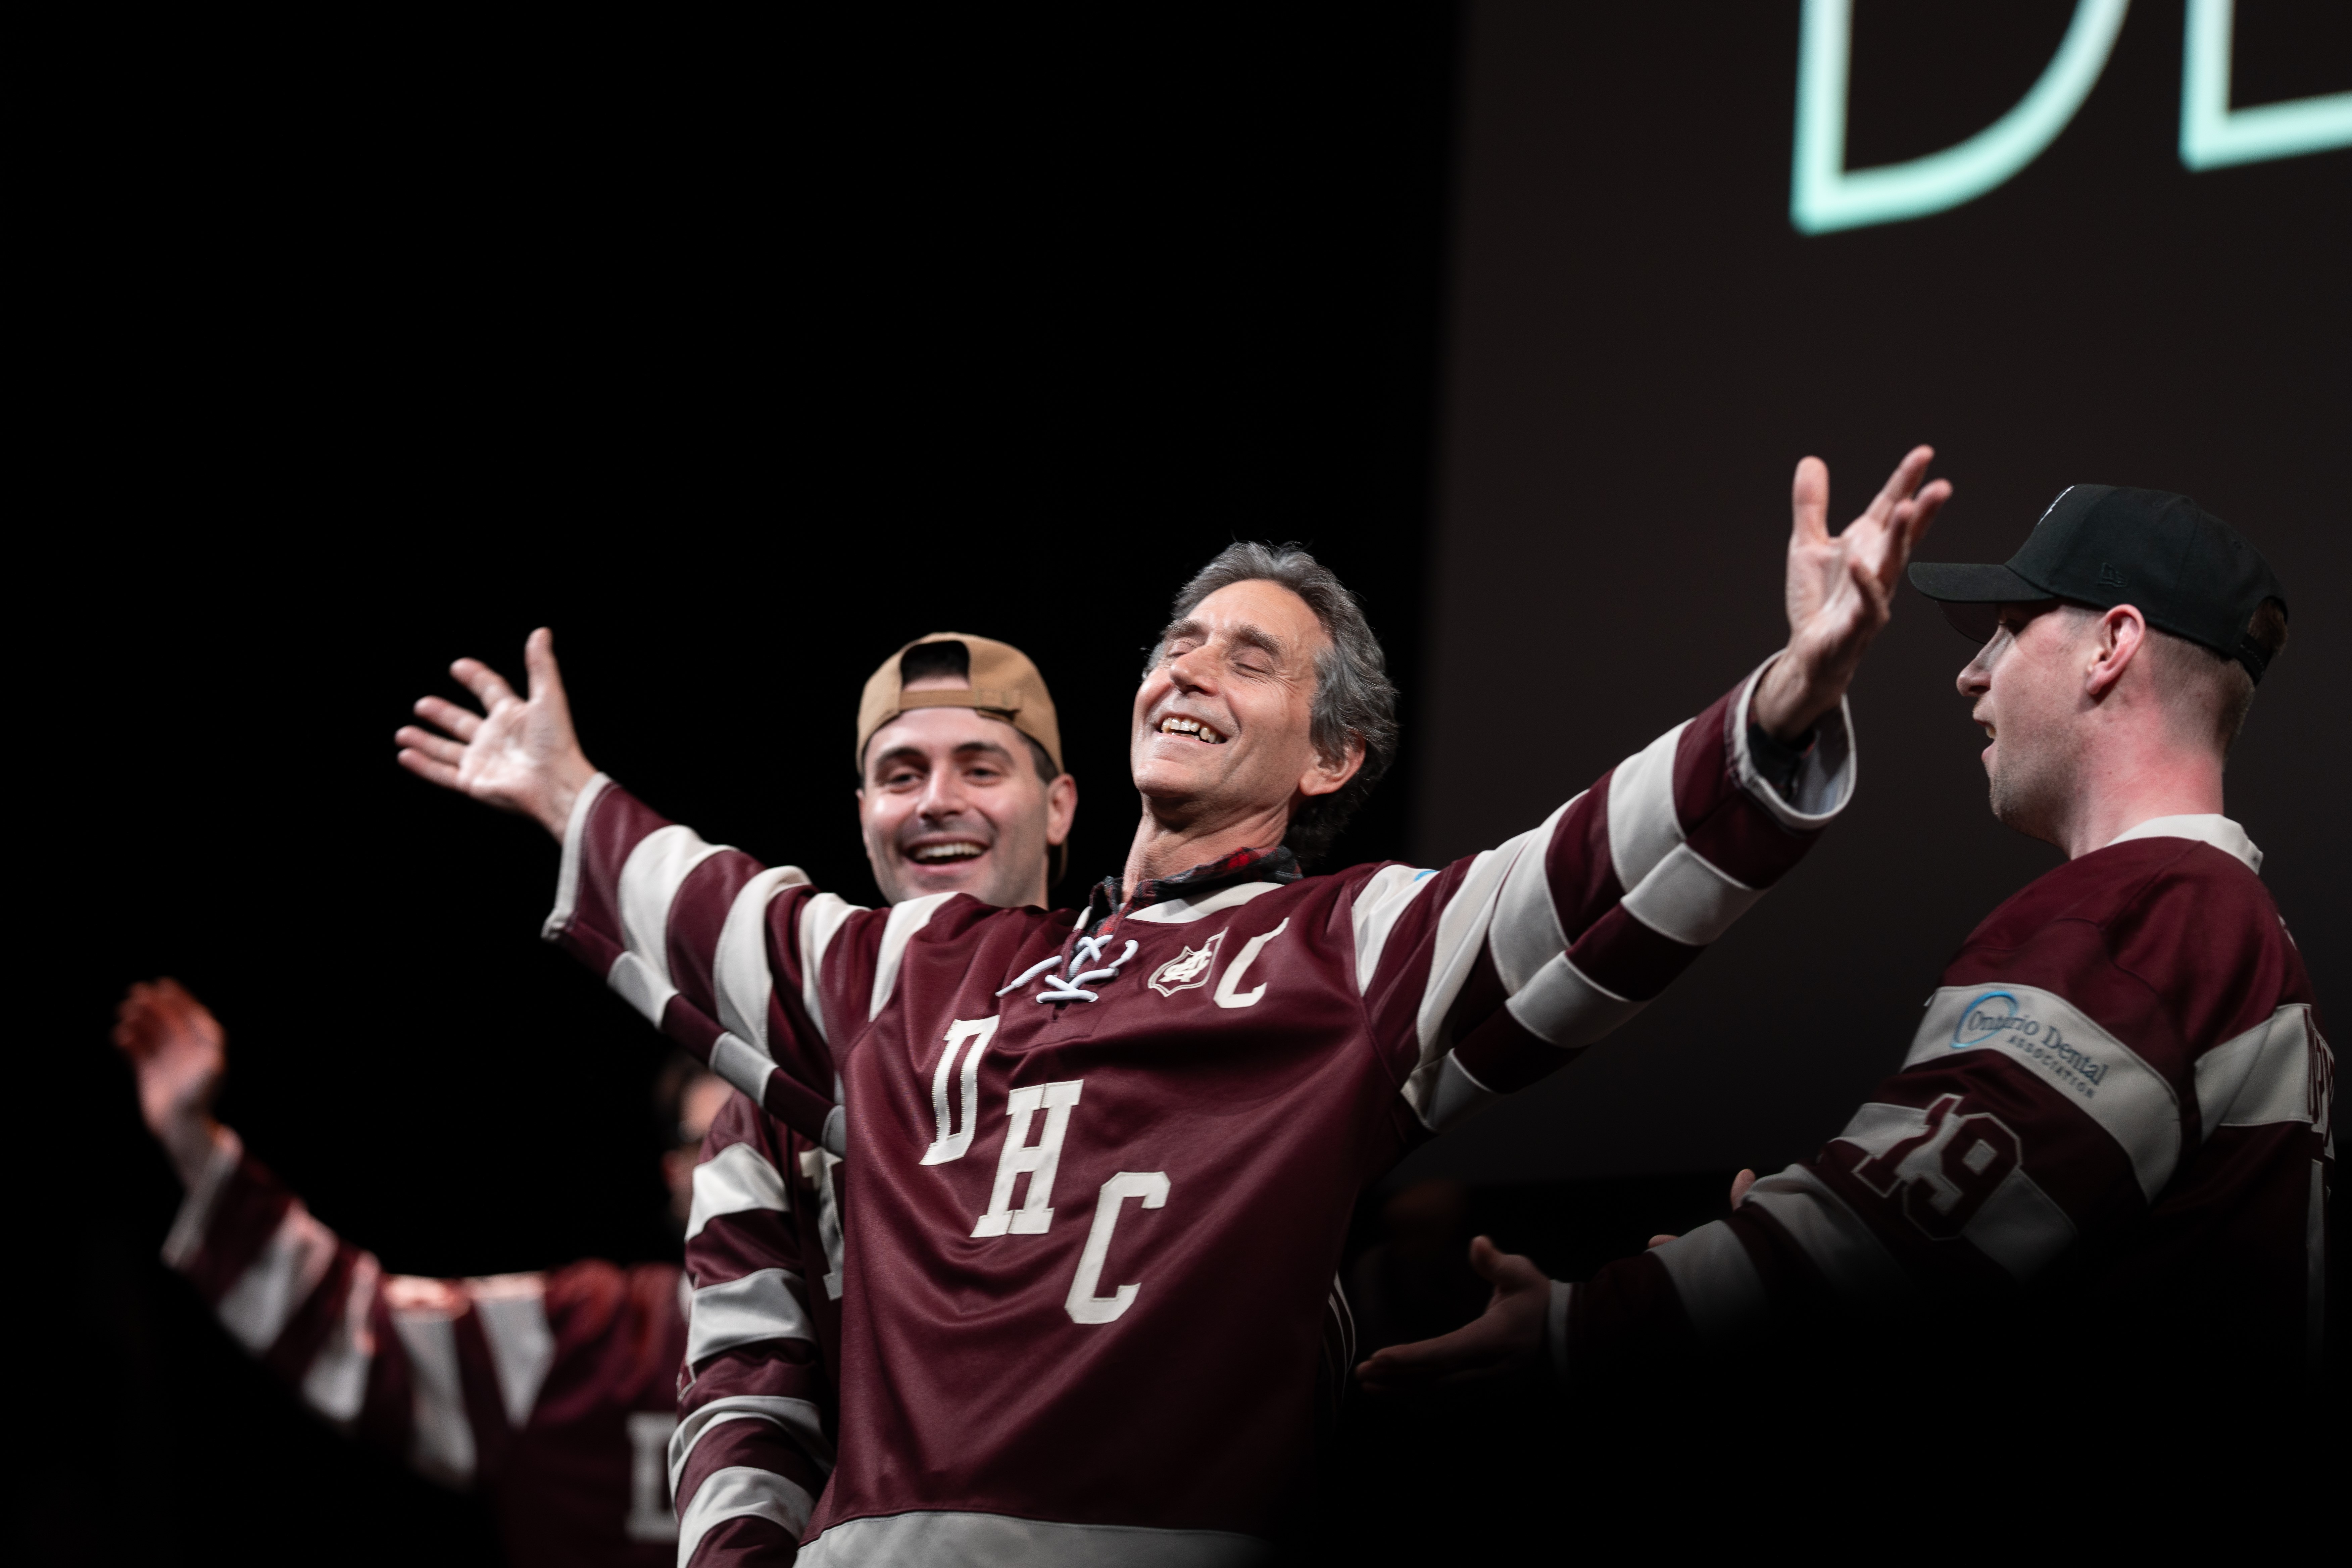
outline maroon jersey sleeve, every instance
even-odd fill
[[[797,868],[764,868],[740,850],[707,844],[687,827],[668,823],[599,773],[577,801],[565,835],[557,900],[542,934],[604,976],[609,985],[684,1047],[783,1123],[840,1150],[835,1046],[853,1038],[889,994],[906,942],[944,899],[937,896],[886,911],[866,910],[814,889]]]
[[[1851,796],[1853,775],[1852,735],[1843,708],[1826,718],[1790,799],[1761,777],[1748,747],[1748,707],[1760,669],[1705,710],[1625,761],[1528,834],[1436,871],[1391,865],[1370,871],[1352,901],[1357,975],[1377,1041],[1403,1073],[1403,1096],[1423,1129],[1441,1131],[1496,1098],[1539,1080],[1641,1010],[1803,855]]]
[[[834,1184],[840,1160],[816,1144],[795,1139],[740,1093],[731,1098],[710,1130],[696,1176],[687,1246],[693,1305],[669,1467],[680,1517],[678,1563],[696,1567],[791,1562],[832,1464],[835,1399],[814,1320],[832,1317],[840,1289],[840,1234]],[[814,1230],[817,1253],[803,1259],[803,1237]]]
[[[166,1243],[164,1260],[189,1279],[231,1335],[295,1389],[311,1411],[446,1485],[490,1493],[519,1563],[667,1563],[677,1531],[659,1458],[672,1422],[667,1407],[670,1370],[684,1339],[676,1269],[582,1263],[554,1271],[458,1280],[384,1274],[373,1256],[336,1237],[224,1129]]]
[[[2244,1321],[2243,1352],[2294,1363],[2317,1348],[2333,1065],[2299,961],[2253,872],[2216,848],[2183,838],[2147,838],[2087,855],[2035,883],[1979,928],[1931,996],[1906,1061],[1816,1158],[1759,1181],[1736,1213],[1557,1296],[1555,1354],[1571,1378],[1662,1352],[1730,1349],[1813,1307],[1886,1315],[1958,1300],[2008,1298],[2063,1268],[2091,1267],[2165,1297],[2208,1289]]]

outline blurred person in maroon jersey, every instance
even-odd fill
[[[1479,1238],[1472,1260],[1495,1289],[1485,1316],[1450,1335],[1376,1352],[1360,1370],[1371,1389],[1425,1387],[1524,1368],[1589,1389],[1699,1367],[1722,1374],[1768,1364],[1803,1333],[1838,1340],[1874,1321],[1905,1336],[1897,1356],[1975,1343],[1965,1398],[1938,1406],[1939,1440],[2064,1394],[2113,1420],[2147,1411],[2178,1424],[2193,1398],[2218,1396],[2251,1434],[2267,1401],[2307,1397],[2323,1361],[2334,1065],[2302,959],[2259,875],[2263,855],[2222,808],[2224,760],[2287,633],[2287,602],[2272,568],[2237,532],[2182,495],[2077,485],[2061,494],[2006,564],[1914,564],[1911,579],[1979,648],[1955,682],[1990,742],[1981,754],[1995,818],[2068,857],[1985,918],[1945,970],[1903,1062],[1816,1157],[1735,1191],[1733,1214],[1571,1286]],[[1911,1387],[1940,1384],[1955,1369],[1944,1359],[1899,1367]],[[2070,1349],[2061,1373],[2042,1351],[2057,1325]],[[1985,1349],[2005,1331],[2034,1337],[2019,1352]]]
[[[814,1496],[829,1469],[835,1415],[830,1363],[840,1315],[834,1289],[809,1290],[803,1257],[837,1289],[840,1236],[831,1192],[840,1162],[787,1130],[746,1146],[740,1095],[723,1079],[680,1056],[663,1071],[656,1098],[677,1130],[663,1170],[689,1252],[722,1261],[742,1233],[758,1236],[765,1274],[750,1295],[737,1275],[700,1281],[670,1264],[584,1261],[550,1271],[458,1280],[385,1275],[374,1257],[332,1234],[210,1114],[226,1064],[226,1034],[212,1015],[173,981],[131,987],[114,1036],[136,1069],[142,1115],[189,1189],[164,1259],[189,1278],[232,1336],[287,1381],[314,1413],[445,1484],[485,1492],[516,1563],[635,1564],[725,1561],[749,1549],[788,1563],[797,1531],[721,1478],[681,1551],[667,1453],[683,1402],[698,1432],[731,1419],[756,1420],[785,1452],[778,1466]],[[871,774],[858,789],[858,816],[872,866],[887,900],[963,889],[984,901],[1041,903],[1075,815],[1076,782],[1058,767],[1058,738],[1041,677],[1005,645],[944,633],[901,648],[877,672],[869,700],[887,686],[891,718],[872,724]],[[1054,748],[972,707],[969,666],[977,649],[983,678],[1032,690],[1029,719]],[[757,1342],[758,1387],[696,1399],[692,1366],[743,1347],[747,1332]],[[709,1135],[732,1099],[737,1131]],[[712,1286],[702,1311],[692,1310],[696,1282]],[[1008,659],[1025,673],[1000,678]]]

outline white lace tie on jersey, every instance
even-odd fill
[[[1033,999],[1040,1003],[1099,1000],[1097,993],[1082,988],[1087,984],[1115,978],[1122,966],[1135,956],[1139,943],[1131,939],[1118,958],[1104,961],[1103,952],[1114,938],[1106,936],[1077,938],[1071,955],[1072,974],[1049,978],[1046,987]],[[994,994],[1003,997],[1063,964],[1064,956],[1056,954],[1032,966]],[[1087,965],[1106,963],[1106,967],[1087,970]]]

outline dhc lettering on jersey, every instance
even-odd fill
[[[971,1232],[974,1237],[1042,1234],[1048,1230],[1053,1215],[1050,1198],[1072,1110],[1079,1101],[1083,1079],[1016,1087],[1010,1095],[1006,1111],[1012,1121],[1003,1144],[988,1209]],[[1009,1208],[1013,1187],[1024,1173],[1030,1177],[1025,1202],[1018,1214]],[[1045,1127],[1035,1144],[1027,1142],[1032,1122],[1041,1107],[1047,1113]]]
[[[939,1133],[921,1162],[925,1165],[943,1163],[961,1158],[969,1150],[977,1122],[978,1073],[981,1058],[1000,1023],[1001,1014],[980,1020],[955,1020],[946,1036],[945,1047],[934,1076],[931,1093]],[[962,1054],[961,1131],[955,1131],[950,1113],[950,1087],[961,1044],[968,1039],[971,1044]]]

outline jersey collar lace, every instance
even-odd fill
[[[1208,892],[1246,881],[1293,882],[1302,876],[1296,855],[1286,845],[1268,852],[1246,847],[1171,876],[1141,881],[1131,897],[1122,897],[1122,879],[1115,874],[1094,887],[1069,948],[1027,969],[995,994],[1002,997],[1044,977],[1043,987],[1033,999],[1042,1005],[1098,1000],[1098,994],[1085,987],[1115,979],[1122,966],[1135,955],[1139,944],[1130,939],[1117,959],[1105,959],[1120,919],[1135,910],[1172,900],[1198,898]]]

